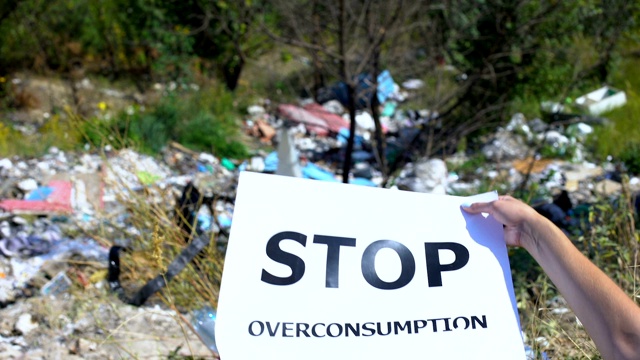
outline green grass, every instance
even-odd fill
[[[50,120],[33,134],[25,134],[15,129],[12,124],[6,124],[0,121],[0,156],[7,157],[16,155],[24,157],[37,157],[46,153],[51,147],[55,147],[61,150],[74,150],[79,149],[83,143],[81,134],[71,121],[57,114],[52,116]]]
[[[134,146],[145,153],[158,153],[169,141],[176,141],[194,150],[210,152],[219,157],[226,157],[240,159],[248,156],[248,151],[242,139],[240,122],[242,115],[244,102],[231,93],[216,85],[201,89],[197,93],[174,94],[161,98],[155,106],[145,110],[138,108],[132,113],[121,112],[112,120],[93,119],[80,124],[83,132],[91,144],[98,146],[103,145],[108,139],[115,148]]]

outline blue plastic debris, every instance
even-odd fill
[[[264,164],[265,162],[264,172],[276,173],[278,166],[278,153],[274,151],[274,152],[270,153],[265,159]]]
[[[199,229],[203,231],[209,231],[211,228],[211,216],[205,214],[199,213],[198,212],[197,219],[197,224]]]
[[[200,172],[208,172],[207,167],[203,164],[198,162],[197,165],[197,171]]]
[[[368,179],[364,178],[352,178],[354,179],[350,179],[349,183],[351,184],[365,186],[373,187],[377,187],[377,185],[375,183]]]
[[[32,201],[43,201],[45,200],[53,193],[54,189],[53,187],[40,187],[30,192],[25,198],[25,200]]]
[[[218,216],[218,221],[219,225],[223,228],[230,228],[232,223],[232,218],[226,214],[223,213]]]
[[[349,129],[345,128],[341,128],[337,136],[337,140],[345,145],[348,141],[349,136],[350,132]],[[364,141],[364,138],[361,136],[356,134],[355,138],[354,139],[354,144],[356,147],[360,147]]]
[[[199,336],[209,349],[218,352],[215,340],[215,334],[216,312],[213,308],[207,306],[203,308],[193,312],[192,323],[194,329],[198,334]]]
[[[306,166],[302,170],[303,179],[304,178],[312,179],[316,180],[334,182],[338,182],[333,173],[330,172],[321,168],[314,163],[308,162]]]
[[[371,75],[362,72],[357,78],[356,93],[360,94],[360,95],[356,103],[357,109],[367,108],[371,102],[373,94],[373,91],[368,91],[373,83]],[[377,76],[378,89],[377,96],[380,104],[383,104],[395,91],[395,84],[389,70],[385,70]],[[345,106],[348,106],[348,93],[347,86],[344,82],[340,82],[328,88],[327,94],[331,94],[331,99],[336,99]]]
[[[377,78],[378,86],[377,96],[380,104],[384,103],[390,95],[394,93],[395,89],[394,88],[394,81],[389,71],[385,70],[379,74]]]
[[[359,151],[354,151],[352,154],[352,160],[355,162],[364,162],[369,160],[373,158],[375,156],[369,152],[362,150],[357,150]]]

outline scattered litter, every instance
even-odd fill
[[[71,287],[72,283],[68,276],[67,276],[65,272],[60,272],[52,279],[43,286],[40,290],[41,294],[48,296],[56,296],[61,294],[67,291]]]
[[[591,115],[598,115],[605,112],[626,105],[627,100],[625,92],[608,86],[603,87],[582,96],[578,97],[575,101],[576,104],[586,109]]]
[[[28,314],[22,314],[18,319],[15,325],[15,329],[18,334],[22,335],[26,335],[38,328],[39,324],[32,319],[32,315],[27,313]]]
[[[215,339],[215,334],[216,312],[213,308],[207,306],[201,309],[193,311],[191,323],[198,335],[210,350],[218,352]]]
[[[266,100],[248,107],[244,132],[261,143],[248,159],[232,159],[193,150],[172,142],[156,157],[144,155],[130,149],[118,150],[108,144],[99,153],[90,153],[90,146],[80,155],[53,147],[39,159],[0,158],[0,175],[4,181],[0,189],[0,284],[0,308],[37,294],[61,298],[70,295],[71,286],[86,288],[107,286],[126,303],[140,306],[182,271],[213,238],[221,250],[233,221],[234,200],[238,174],[244,170],[307,178],[319,181],[338,182],[343,178],[342,170],[351,123],[339,93],[345,89],[338,84],[331,98],[317,103],[309,98],[295,104],[272,106]],[[594,130],[589,121],[579,118],[566,127],[551,125],[540,119],[527,120],[522,114],[514,114],[508,123],[485,139],[479,155],[462,148],[455,156],[439,155],[435,158],[414,158],[412,163],[398,163],[399,172],[385,178],[380,170],[381,161],[374,150],[376,125],[368,107],[375,93],[379,100],[380,120],[386,147],[386,159],[389,164],[408,153],[426,126],[437,129],[442,124],[436,109],[409,109],[402,102],[425,86],[423,80],[411,79],[398,86],[387,71],[378,76],[378,92],[369,91],[358,103],[354,148],[348,182],[352,185],[395,188],[410,191],[458,195],[476,192],[489,181],[499,190],[503,180],[513,190],[523,183],[534,184],[548,194],[537,202],[535,208],[567,231],[572,231],[589,211],[589,203],[598,195],[616,197],[622,187],[618,170],[614,166],[604,167],[584,161],[581,145]],[[128,212],[132,198],[162,207],[184,221],[177,223],[185,236],[185,247],[173,259],[166,272],[155,277],[129,296],[120,283],[119,255],[134,239],[150,235],[149,224],[132,223]],[[209,349],[215,351],[215,309],[205,307],[193,313],[193,327]],[[609,104],[625,93],[607,87],[606,96],[593,103]],[[20,326],[25,334],[35,330],[33,318],[24,317]],[[95,344],[79,341],[73,352],[96,351]],[[560,317],[570,312],[564,304],[554,304],[551,313]],[[527,355],[547,359],[545,351],[535,355],[529,346]],[[364,89],[372,80],[363,75],[359,87]],[[474,155],[484,158],[481,165],[470,165]],[[640,190],[640,179],[632,177],[629,183]],[[184,84],[170,83],[159,88],[176,89]],[[80,267],[66,262],[79,259],[88,267]],[[546,346],[545,340],[535,339],[535,349]],[[85,236],[99,234],[100,243]],[[65,264],[62,269],[51,264]],[[544,145],[546,154],[538,150]],[[600,110],[588,108],[593,114]]]

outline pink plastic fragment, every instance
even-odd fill
[[[349,122],[342,117],[336,114],[332,113],[328,111],[319,104],[315,103],[312,103],[305,106],[304,109],[311,113],[313,115],[320,118],[326,122],[330,131],[337,133],[343,128],[349,129]]]
[[[6,211],[17,213],[72,213],[71,196],[73,183],[66,181],[51,181],[48,186],[53,188],[54,190],[45,201],[35,201],[8,199],[0,201],[0,208]]]
[[[319,136],[326,136],[329,132],[329,126],[325,120],[316,116],[310,112],[297,106],[289,104],[282,104],[278,106],[278,111],[281,116],[286,119],[304,124],[307,131],[317,134]]]

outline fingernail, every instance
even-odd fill
[[[461,205],[462,208],[467,208],[471,207],[471,203],[464,203],[462,204]]]

